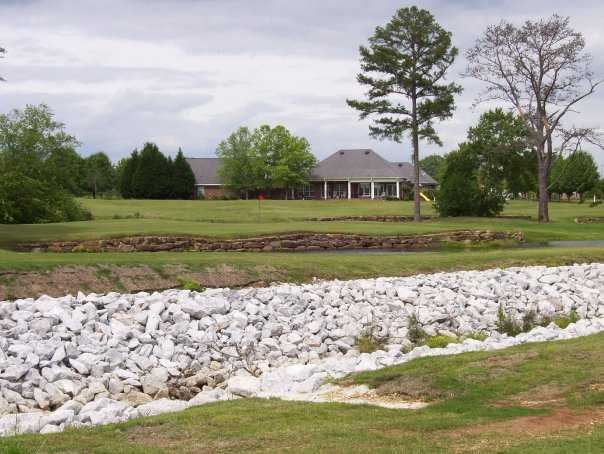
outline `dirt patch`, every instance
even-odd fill
[[[214,288],[219,287],[228,287],[235,288],[264,285],[268,283],[286,279],[286,273],[266,265],[253,267],[248,270],[240,270],[227,265],[220,265],[199,270],[192,270],[182,265],[168,265],[157,269],[144,265],[123,266],[111,265],[101,265],[97,266],[63,266],[47,271],[0,272],[0,300],[5,300],[40,296],[44,294],[55,297],[81,292],[107,293],[113,291],[132,293],[143,291],[156,291],[180,287],[182,278],[194,280],[204,287]]]
[[[421,377],[401,375],[395,379],[389,381],[377,387],[376,394],[383,397],[392,396],[399,399],[403,398],[409,400],[434,400],[446,397],[453,397],[451,396],[445,396],[445,393],[435,387],[432,381],[426,377]]]
[[[280,271],[273,267],[263,265],[259,265],[247,270],[239,270],[232,266],[226,264],[222,264],[215,267],[208,267],[201,271],[178,271],[178,267],[173,271],[174,266],[168,266],[163,269],[167,272],[178,273],[182,276],[192,279],[205,287],[240,287],[255,286],[263,283],[282,280],[286,277],[286,273]]]
[[[375,389],[371,389],[364,385],[359,385],[355,386],[335,386],[329,391],[321,395],[319,401],[324,402],[343,403],[357,405],[361,404],[372,405],[392,409],[418,409],[426,407],[428,403],[415,399],[409,399],[408,395],[394,394],[380,395]]]
[[[562,388],[555,384],[544,384],[536,387],[528,391],[514,395],[509,399],[503,402],[497,404],[497,406],[505,407],[514,406],[520,406],[530,408],[538,408],[554,406],[563,404],[568,391],[568,388]]]
[[[539,355],[535,352],[530,351],[525,353],[507,354],[503,354],[490,357],[485,360],[474,361],[468,364],[467,369],[476,369],[481,372],[467,376],[477,382],[484,382],[503,374],[508,374],[518,366],[529,360],[536,358]]]
[[[598,406],[582,412],[577,412],[565,407],[555,409],[552,413],[545,415],[520,417],[505,421],[476,425],[450,432],[442,432],[442,434],[451,437],[455,442],[455,452],[480,452],[489,448],[511,445],[519,441],[543,437],[569,430],[580,430],[584,428],[590,428],[596,424],[604,423],[604,407]]]
[[[538,356],[537,352],[530,352],[522,353],[518,353],[510,355],[499,355],[490,357],[485,361],[483,361],[479,364],[486,364],[490,368],[497,368],[508,369],[519,365],[528,360],[536,358]]]
[[[167,449],[170,448],[179,448],[183,438],[190,437],[184,430],[178,430],[174,424],[170,424],[161,423],[131,427],[127,432],[127,441],[137,446],[144,446]]]

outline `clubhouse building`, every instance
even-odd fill
[[[389,162],[371,149],[347,149],[338,151],[318,163],[312,171],[307,185],[291,190],[275,190],[262,192],[267,198],[321,199],[370,199],[403,198],[406,191],[412,190],[413,183],[413,166],[405,162]],[[224,185],[218,173],[221,163],[220,158],[187,158],[196,179],[196,196],[212,200],[234,195]],[[420,187],[433,190],[438,184],[432,177],[423,171],[420,171]],[[254,197],[258,194],[248,194],[249,197]]]

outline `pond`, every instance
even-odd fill
[[[447,251],[457,251],[461,252],[474,249],[475,248],[444,248],[432,247],[410,250],[405,250],[389,248],[370,248],[348,249],[327,249],[320,251],[307,251],[302,253],[337,254],[381,254],[385,253],[394,254],[410,254],[430,252]],[[494,249],[537,248],[589,248],[604,247],[604,240],[566,240],[563,241],[527,242],[504,246],[493,246]]]

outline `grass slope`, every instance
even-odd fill
[[[34,435],[0,439],[0,451],[16,453],[33,452],[85,452],[96,453],[201,452],[224,453],[247,452],[339,453],[358,452],[449,453],[477,452],[484,453],[598,453],[604,450],[604,333],[574,340],[526,345],[496,352],[484,352],[420,359],[402,365],[348,377],[347,381],[368,384],[383,392],[398,392],[434,402],[423,410],[390,410],[376,407],[339,404],[315,404],[274,400],[240,400],[197,407],[181,413],[134,420],[126,423],[44,436]]]
[[[326,279],[348,279],[384,276],[398,276],[431,272],[516,266],[545,265],[551,266],[568,264],[604,261],[604,247],[587,248],[485,249],[481,250],[409,253],[356,254],[352,253],[240,253],[233,252],[215,253],[59,253],[22,253],[0,250],[0,270],[24,271],[33,270],[46,270],[68,265],[98,266],[103,265],[125,266],[143,264],[159,270],[170,265],[183,265],[193,271],[226,264],[244,272],[260,266],[268,266],[279,271],[281,281],[303,282],[315,277]]]

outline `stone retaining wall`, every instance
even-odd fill
[[[392,236],[377,236],[346,234],[300,233],[237,239],[226,239],[180,236],[139,236],[97,240],[25,243],[18,245],[17,250],[31,252],[150,252],[169,251],[173,252],[188,251],[204,252],[208,251],[297,252],[343,249],[393,249],[408,250],[437,247],[444,242],[471,244],[496,240],[506,240],[523,241],[523,232],[503,232],[463,230],[422,235]]]
[[[604,223],[604,217],[595,217],[583,216],[585,217],[581,217],[575,218],[575,223],[580,224]]]
[[[352,215],[350,216],[320,217],[310,218],[307,221],[318,221],[322,222],[337,221],[359,221],[382,222],[413,222],[414,220],[413,216],[397,215],[376,215],[356,216]],[[522,220],[530,220],[533,218],[529,215],[500,215],[493,218],[499,219]],[[437,219],[437,216],[422,216],[422,220],[428,220]]]

